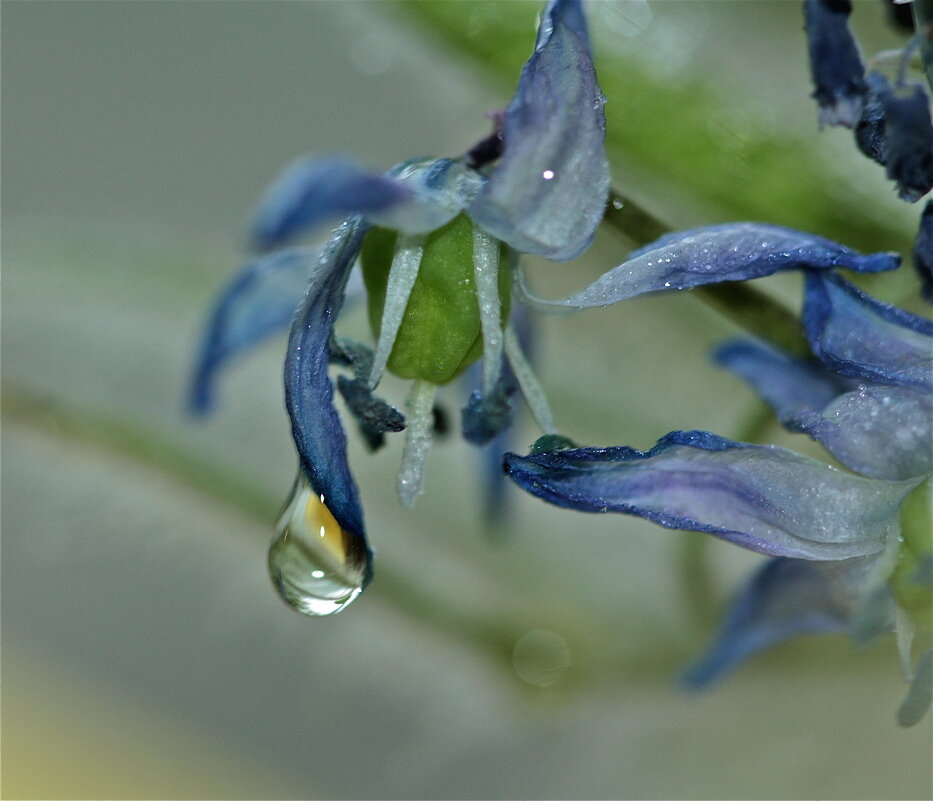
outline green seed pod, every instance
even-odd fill
[[[473,259],[473,222],[464,214],[460,214],[449,223],[429,234],[425,243],[421,265],[387,367],[389,371],[402,378],[423,380],[443,385],[456,377],[482,355],[483,346],[479,310],[475,290]],[[361,254],[364,281],[367,289],[369,320],[375,336],[379,335],[389,272],[396,246],[397,232],[376,227],[367,234]],[[500,245],[499,287],[503,322],[507,319],[510,303],[510,275],[505,245]]]

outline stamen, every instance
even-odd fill
[[[406,431],[406,440],[397,483],[397,491],[402,505],[408,508],[413,507],[416,499],[423,491],[425,461],[430,446],[434,417],[433,411],[436,385],[426,381],[415,381],[406,404],[408,425]]]
[[[487,397],[494,392],[501,370],[503,343],[501,319],[501,304],[498,285],[499,265],[499,243],[478,226],[473,226],[473,255],[475,282],[483,341],[482,382],[482,394]]]
[[[395,342],[421,262],[426,234],[409,234],[399,233],[395,252],[389,274],[379,336],[368,380],[369,388],[374,389],[380,381]]]
[[[539,426],[545,434],[557,434],[557,429],[543,389],[522,351],[513,327],[509,324],[504,331],[504,343],[506,356],[531,412]]]
[[[513,269],[513,290],[523,304],[542,314],[549,315],[566,315],[575,311],[571,306],[561,306],[561,301],[551,301],[534,294],[527,284],[524,272],[519,261]]]

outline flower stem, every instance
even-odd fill
[[[743,282],[724,282],[696,287],[691,291],[694,296],[751,334],[793,355],[808,355],[810,350],[799,321],[794,314],[764,293]],[[671,229],[649,212],[619,193],[611,191],[604,221],[639,246],[650,243]]]

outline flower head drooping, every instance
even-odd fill
[[[804,5],[812,76],[816,88],[813,94],[820,107],[820,125],[843,125],[853,129],[857,146],[865,155],[886,167],[887,177],[895,182],[900,197],[908,202],[916,202],[933,188],[933,126],[928,95],[921,85],[908,83],[906,79],[907,59],[920,38],[908,44],[901,57],[897,78],[893,83],[878,70],[866,73],[847,22],[852,9],[850,0],[806,0]]]
[[[841,125],[853,128],[860,118],[865,91],[864,69],[856,42],[849,28],[848,19],[852,11],[851,0],[805,0],[804,7],[809,49],[811,74],[815,88],[813,96],[818,102],[820,110],[819,119],[821,125]]]
[[[347,461],[345,435],[335,408],[328,368],[333,362],[353,369],[353,378],[341,376],[337,386],[370,443],[376,446],[385,432],[406,429],[406,443],[397,485],[401,502],[411,506],[422,490],[424,464],[432,433],[436,387],[454,379],[482,357],[481,381],[464,411],[464,435],[479,444],[494,438],[511,419],[510,396],[518,385],[546,433],[554,431],[551,414],[508,321],[510,269],[519,252],[561,261],[575,258],[589,246],[604,212],[609,188],[608,165],[604,149],[605,120],[580,0],[550,0],[542,14],[534,52],[522,69],[517,91],[499,121],[497,133],[458,159],[414,159],[378,175],[342,158],[300,160],[286,170],[261,201],[251,232],[254,250],[271,253],[249,268],[261,278],[232,285],[215,313],[196,372],[194,395],[205,409],[218,368],[284,318],[285,293],[276,294],[276,313],[258,309],[251,295],[257,287],[267,295],[280,268],[301,258],[311,274],[303,298],[292,298],[293,319],[285,365],[285,395],[301,468],[270,553],[270,569],[281,594],[296,610],[316,615],[340,611],[361,592],[371,577],[372,556],[366,540],[359,494]],[[333,326],[347,296],[352,267],[360,260],[370,320],[376,340],[374,349],[336,337]],[[284,259],[277,250],[322,223],[346,217],[312,266],[304,255]],[[413,381],[406,418],[373,393],[386,370]],[[250,331],[253,318],[264,325]]]
[[[504,468],[511,479],[532,494],[558,506],[594,513],[619,512],[643,517],[666,527],[704,532],[772,557],[738,596],[712,647],[686,676],[695,687],[711,682],[756,652],[793,636],[814,631],[847,630],[862,640],[891,624],[895,605],[927,626],[924,610],[929,608],[929,533],[904,532],[903,548],[899,518],[904,499],[933,474],[933,323],[867,296],[841,277],[834,267],[883,269],[897,264],[897,258],[884,253],[868,257],[833,249],[813,238],[795,251],[784,237],[803,235],[778,228],[765,248],[757,247],[763,232],[743,241],[749,223],[671,234],[637,252],[624,264],[570,299],[536,303],[577,308],[606,304],[635,295],[762,275],[776,265],[804,267],[806,280],[804,328],[814,359],[794,358],[756,342],[731,343],[718,351],[717,359],[755,386],[790,430],[804,432],[821,443],[850,473],[782,448],[736,442],[703,431],[671,432],[646,452],[627,447],[535,449],[527,456],[507,454]],[[908,723],[922,716],[922,692],[913,691],[899,718]]]

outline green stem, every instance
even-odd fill
[[[764,293],[743,282],[732,281],[695,287],[691,294],[753,335],[793,355],[802,356],[809,355],[810,350],[799,321],[794,314]],[[649,212],[630,199],[617,192],[611,191],[604,221],[639,246],[650,243],[671,229]]]

